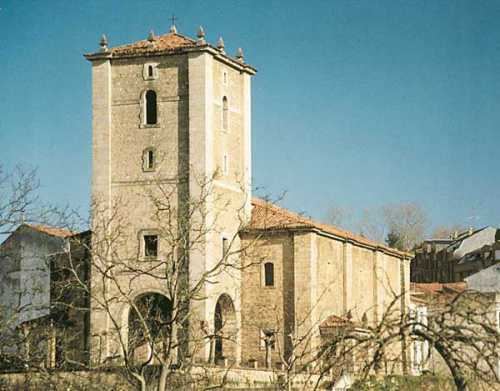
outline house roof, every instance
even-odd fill
[[[487,245],[493,244],[498,239],[497,228],[491,227],[486,227],[475,231],[454,245],[450,246],[450,250],[453,251],[453,256],[455,259],[459,259],[470,253],[483,247]]]
[[[411,283],[411,289],[412,293],[431,294],[457,294],[462,292],[466,290],[467,286],[466,282],[444,283],[440,283],[435,282],[431,283]]]
[[[340,327],[345,327],[352,326],[355,324],[350,319],[346,317],[342,317],[335,315],[330,315],[322,322],[321,323],[319,327],[322,329]]]
[[[49,235],[52,236],[64,238],[75,235],[73,234],[75,233],[63,228],[46,225],[45,225],[24,224],[20,227],[25,226],[35,230]]]
[[[500,292],[500,263],[497,263],[489,267],[467,277],[465,279],[466,282],[471,289],[481,292]]]
[[[16,238],[18,234],[26,232],[26,230],[39,232],[53,237],[66,238],[73,236],[75,233],[63,228],[48,225],[40,224],[31,224],[25,223],[20,225],[2,242],[0,244],[1,247],[8,246]]]
[[[252,212],[251,221],[248,227],[251,230],[264,230],[268,231],[277,230],[310,229],[317,230],[360,245],[376,249],[401,257],[410,257],[411,254],[397,250],[365,238],[361,236],[334,226],[318,222],[259,198],[252,198]]]

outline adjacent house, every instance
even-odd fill
[[[85,355],[88,331],[88,300],[83,292],[78,291],[73,281],[73,273],[77,273],[82,282],[88,279],[88,265],[85,261],[85,251],[80,242],[90,235],[89,232],[75,234],[65,229],[44,225],[21,224],[0,246],[0,298],[1,312],[0,335],[0,352],[2,364],[11,370],[15,369],[21,354],[23,361],[50,368],[56,366],[70,357],[76,362],[81,362]],[[19,358],[12,361],[11,356]],[[70,260],[75,267],[69,265]]]
[[[442,283],[463,281],[467,277],[474,273],[500,261],[500,230],[493,227],[486,227],[478,230],[471,230],[454,234],[452,238],[444,239],[433,239],[425,240],[421,246],[415,250],[415,255],[411,263],[411,281],[419,283],[442,282]]]

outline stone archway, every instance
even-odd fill
[[[133,362],[140,363],[153,363],[152,351],[153,347],[157,353],[167,344],[164,344],[170,336],[172,306],[170,300],[162,294],[150,292],[138,296],[134,301],[134,306],[131,306],[128,316],[128,353],[129,357]]]
[[[230,296],[226,294],[222,294],[217,301],[215,308],[214,322],[215,342],[214,353],[215,363],[219,363],[225,359],[229,360],[231,362],[235,362],[236,358],[237,338],[238,331],[237,326],[236,311],[232,300]]]

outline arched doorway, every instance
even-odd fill
[[[233,362],[236,358],[236,341],[237,333],[236,314],[233,302],[229,295],[225,294],[222,294],[217,301],[215,308],[214,324],[215,338],[215,347],[214,351],[215,359],[215,364],[225,359]]]
[[[162,295],[157,293],[146,293],[135,298],[134,305],[130,309],[128,317],[128,349],[129,359],[137,363],[152,363],[154,360],[153,351],[157,354],[168,354],[167,347],[167,343],[170,336],[172,307],[169,299]]]

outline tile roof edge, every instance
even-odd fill
[[[376,242],[361,237],[349,231],[341,229],[329,224],[321,223],[310,218],[305,217],[296,212],[290,210],[258,197],[252,197],[252,206],[255,205],[272,208],[290,215],[302,221],[302,226],[296,226],[292,225],[280,227],[271,227],[266,230],[272,230],[273,228],[280,229],[297,229],[301,228],[308,229],[315,229],[323,232],[329,235],[331,235],[359,244],[388,253],[393,254],[405,259],[413,256],[411,253],[398,250]],[[324,228],[331,228],[333,232],[329,232]]]
[[[64,238],[74,236],[76,233],[61,227],[54,226],[42,224],[32,224],[24,223],[19,226],[18,229],[24,226],[39,232],[49,235],[49,236],[60,237]]]
[[[208,43],[201,45],[197,45],[197,42],[191,38],[178,33],[170,33],[160,36],[163,37],[169,35],[175,35],[192,42],[193,46],[187,46],[175,48],[152,51],[148,53],[139,53],[135,54],[131,53],[125,54],[113,53],[113,50],[127,47],[136,43],[147,41],[147,39],[138,41],[109,48],[105,51],[101,51],[82,54],[88,61],[92,61],[102,59],[109,59],[130,58],[143,57],[158,56],[170,54],[183,53],[201,51],[208,51],[215,56],[214,57],[240,69],[246,71],[252,75],[256,73],[257,69],[251,65],[244,62],[241,62],[222,52],[210,43]]]

